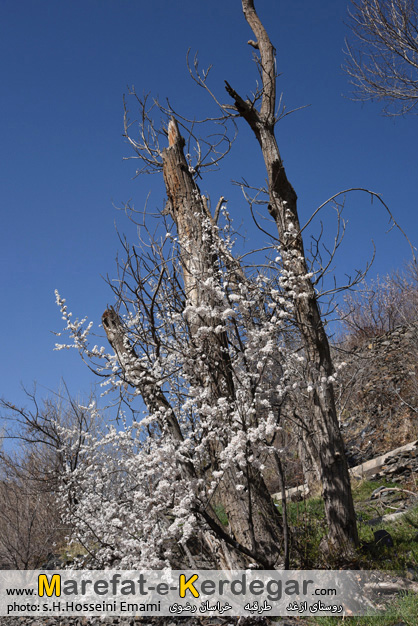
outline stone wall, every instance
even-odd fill
[[[359,347],[347,352],[343,346],[335,351],[335,359],[337,363],[344,360],[348,364],[342,371],[336,389],[336,394],[343,435],[345,440],[349,465],[353,467],[397,447],[418,438],[418,324],[397,327],[392,331],[366,341]]]
[[[414,447],[408,450],[404,450],[392,455],[387,455],[384,463],[380,468],[376,468],[377,471],[373,472],[370,477],[371,479],[376,480],[383,478],[395,483],[403,483],[415,475],[418,479],[418,441],[416,441],[412,444]]]

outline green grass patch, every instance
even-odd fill
[[[334,626],[342,623],[348,626],[395,626],[402,622],[407,626],[418,626],[418,594],[409,594],[398,598],[388,608],[384,615],[380,616],[354,617],[320,617],[314,618],[308,617],[303,620],[303,624],[307,626]]]
[[[394,509],[383,500],[379,498],[370,499],[372,494],[378,487],[395,488],[399,488],[399,485],[386,481],[378,481],[380,482],[363,480],[361,481],[352,481],[352,490],[353,498],[357,514],[360,522],[372,519],[384,515],[389,514],[394,512]],[[399,491],[399,498],[402,499],[406,495]]]
[[[359,523],[358,528],[360,540],[367,543],[371,543],[374,537],[373,531],[381,529],[387,530],[393,538],[394,547],[368,546],[361,556],[360,563],[362,569],[404,570],[418,566],[418,505],[401,517],[394,521],[390,522],[384,521],[372,527],[365,523]]]
[[[409,568],[418,568],[418,504],[404,515],[393,521],[383,521],[370,526],[369,521],[395,512],[392,505],[378,499],[370,499],[372,493],[379,487],[394,487],[394,484],[386,481],[352,481],[352,491],[358,522],[359,537],[362,546],[350,567],[362,569],[391,570],[404,571]],[[300,569],[316,569],[338,567],[338,563],[332,563],[329,555],[325,558],[320,547],[321,541],[327,534],[323,499],[316,497],[297,502],[287,502],[288,517],[292,540],[291,554],[294,558],[293,566]],[[390,533],[394,543],[393,547],[377,546],[374,542],[374,531],[383,529]],[[280,501],[275,504],[281,513],[282,507]],[[396,497],[403,498],[403,493],[399,492]]]
[[[383,480],[381,481],[375,481],[352,479],[351,481],[351,485],[354,502],[360,502],[369,499],[371,495],[377,488],[382,486],[387,487],[400,487],[395,483]]]
[[[325,533],[325,514],[323,500],[320,498],[313,498],[295,502],[287,502],[287,511],[289,527],[290,527],[293,546],[295,550],[291,549],[291,553],[297,554],[298,562],[293,564],[300,569],[314,569],[324,567],[323,560],[320,548],[320,542]],[[280,513],[282,513],[281,502],[277,502],[276,505]]]

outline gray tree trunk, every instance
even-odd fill
[[[253,0],[242,0],[242,6],[245,17],[257,40],[256,44],[260,54],[260,68],[263,86],[261,106],[259,112],[249,100],[244,101],[234,89],[226,82],[226,89],[234,100],[236,109],[251,127],[261,148],[268,176],[269,212],[277,224],[284,266],[293,272],[297,279],[299,293],[304,295],[295,299],[296,321],[303,341],[308,365],[307,381],[312,389],[307,427],[311,433],[318,454],[330,543],[336,548],[349,550],[358,543],[357,528],[347,463],[337,417],[332,383],[329,379],[334,374],[328,341],[322,321],[314,287],[309,277],[297,209],[297,196],[287,177],[274,132],[276,91],[275,50],[255,10]]]
[[[168,210],[177,226],[187,303],[196,306],[206,305],[210,308],[213,304],[201,284],[210,277],[216,279],[218,261],[211,232],[212,217],[189,168],[183,152],[184,141],[179,132],[177,124],[173,118],[168,126],[169,147],[163,151],[163,171],[168,199]],[[247,489],[243,492],[237,491],[237,469],[232,467],[224,474],[216,493],[227,515],[231,533],[239,543],[252,551],[264,567],[275,567],[282,547],[283,537],[280,517],[260,473],[248,463],[247,470]],[[229,403],[235,399],[235,384],[228,349],[227,331],[214,333],[204,339],[199,338],[199,328],[203,326],[216,328],[225,324],[220,320],[200,313],[200,320],[191,325],[190,332],[198,352],[205,354],[208,365],[206,372],[200,371],[202,364],[196,363],[196,372],[208,387],[210,400],[215,405],[220,398],[228,398]],[[227,441],[215,441],[209,453],[212,470],[218,470],[219,456]]]
[[[266,569],[281,567],[283,536],[281,519],[268,491],[261,474],[248,463],[246,470],[246,489],[237,491],[238,469],[233,463],[224,474],[218,485],[213,501],[221,505],[228,519],[228,529],[223,528],[211,504],[196,511],[205,521],[210,530],[203,533],[203,539],[210,553],[211,567],[230,569],[242,569],[255,562]],[[176,121],[172,119],[168,126],[169,146],[163,152],[163,173],[168,197],[167,212],[171,214],[177,229],[186,300],[186,305],[210,307],[214,304],[203,285],[207,278],[217,279],[218,258],[215,249],[224,245],[212,229],[213,219],[188,166],[184,154],[184,140],[180,135]],[[227,332],[218,332],[225,322],[200,312],[199,318],[189,324],[190,342],[197,356],[189,375],[191,381],[207,387],[209,401],[215,406],[219,399],[226,398],[231,405],[235,398],[235,383],[229,354]],[[168,436],[181,445],[183,434],[176,415],[154,375],[138,357],[122,321],[111,307],[101,317],[109,342],[114,350],[126,382],[138,389],[150,413],[157,415],[162,436]],[[228,415],[223,416],[225,437],[220,436],[208,445],[209,468],[199,468],[185,458],[180,463],[181,474],[194,483],[198,477],[211,482],[213,472],[219,469],[220,455],[227,444]],[[238,281],[245,278],[238,262],[224,249],[224,257]],[[201,326],[217,328],[217,332],[201,335]],[[193,559],[193,544],[185,551]],[[205,361],[199,357],[205,353]]]

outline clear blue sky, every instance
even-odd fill
[[[23,401],[20,383],[30,386],[36,379],[42,396],[44,387],[56,389],[63,376],[73,393],[87,390],[94,379],[75,353],[52,351],[56,340],[51,331],[61,331],[61,319],[53,297],[57,287],[76,316],[88,316],[98,326],[102,313],[113,297],[101,276],[113,275],[118,245],[114,223],[134,241],[136,231],[114,207],[130,199],[139,210],[151,190],[149,208],[163,207],[165,193],[158,175],[133,179],[135,162],[121,160],[132,153],[122,138],[122,96],[133,83],[139,94],[145,92],[169,98],[178,110],[192,116],[214,112],[205,93],[190,80],[185,65],[186,50],[199,51],[201,65],[213,64],[211,86],[224,101],[223,82],[225,78],[245,96],[254,87],[255,71],[247,41],[252,35],[242,15],[239,0],[147,1],[143,0],[1,0],[0,31],[1,216],[1,395],[19,403]],[[289,177],[298,193],[302,224],[319,203],[342,188],[367,187],[381,194],[413,242],[417,244],[417,117],[393,121],[381,116],[378,104],[359,105],[342,96],[350,94],[347,78],[342,72],[346,3],[333,0],[307,1],[258,0],[258,10],[277,49],[278,69],[282,74],[277,85],[288,108],[312,106],[282,120],[276,132]],[[399,267],[409,256],[408,246],[396,232],[387,233],[387,216],[365,196],[355,195],[347,202],[348,238],[338,260],[339,274],[360,266],[371,251],[371,239],[375,240],[378,255],[370,276]],[[215,203],[221,194],[229,198],[229,209],[251,241],[253,229],[244,200],[228,181],[244,177],[253,185],[263,184],[264,175],[257,144],[242,122],[240,137],[220,173],[210,175],[201,182],[202,191],[211,191]]]

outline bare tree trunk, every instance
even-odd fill
[[[321,466],[317,451],[315,447],[315,443],[311,433],[307,432],[306,428],[302,426],[298,430],[298,435],[299,439],[298,444],[298,452],[302,467],[304,480],[308,487],[310,493],[313,494],[317,490],[321,483]]]
[[[330,543],[339,548],[346,545],[347,549],[358,544],[357,528],[347,464],[336,412],[332,382],[333,368],[328,341],[322,321],[314,288],[309,276],[297,210],[297,196],[287,177],[274,133],[276,85],[275,52],[267,33],[255,10],[253,0],[242,0],[244,15],[257,40],[256,44],[260,54],[259,66],[263,84],[262,101],[259,112],[250,101],[244,101],[227,82],[226,89],[235,102],[236,109],[251,127],[261,147],[268,176],[269,192],[269,211],[277,225],[281,246],[282,257],[285,269],[289,269],[296,278],[298,294],[294,301],[296,321],[303,340],[308,364],[308,381],[311,397],[311,410],[309,428],[318,451],[326,515],[329,529]]]
[[[212,217],[189,168],[183,152],[184,140],[180,135],[176,121],[172,118],[168,127],[169,147],[163,151],[163,170],[168,199],[168,209],[177,227],[187,303],[195,307],[205,305],[209,308],[214,305],[203,286],[208,279],[217,280],[218,260],[215,247],[219,242],[212,230],[213,222]],[[233,537],[256,556],[259,563],[266,567],[276,567],[283,539],[280,518],[261,475],[248,462],[247,469],[247,488],[243,493],[237,490],[236,470],[232,467],[224,474],[216,493],[226,513]],[[208,388],[210,400],[215,407],[219,398],[227,398],[230,404],[235,398],[235,384],[228,349],[227,329],[220,333],[218,327],[224,327],[223,321],[199,312],[199,318],[191,324],[191,337],[199,354],[204,353],[208,366],[203,373],[201,364],[196,363],[196,373]],[[215,441],[210,452],[211,471],[218,469],[219,455],[228,440],[225,436],[225,441]],[[218,330],[201,340],[198,330],[203,326]]]

